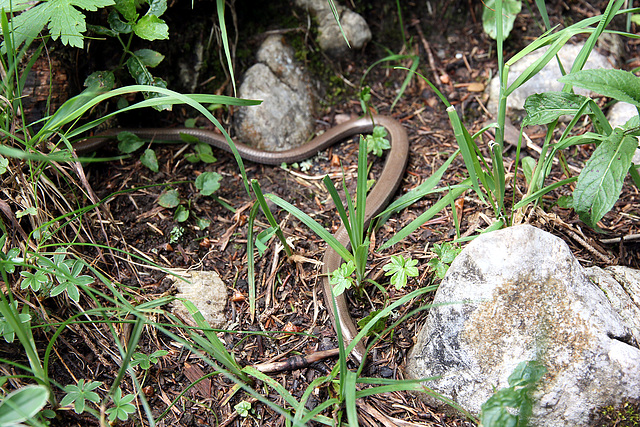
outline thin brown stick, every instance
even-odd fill
[[[314,363],[324,359],[337,356],[339,353],[339,349],[330,349],[332,350],[319,351],[306,356],[294,356],[279,362],[271,362],[254,365],[253,367],[263,373],[269,373],[295,370],[305,368]]]

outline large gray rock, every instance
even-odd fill
[[[252,66],[246,73],[238,93],[240,98],[264,100],[261,105],[246,107],[239,107],[234,117],[234,123],[238,139],[257,148],[269,151],[281,151],[301,145],[310,138],[314,130],[314,105],[310,80],[300,65],[295,61],[293,49],[283,43],[282,37],[273,35],[267,38],[260,48],[257,54],[258,63]]]
[[[507,378],[521,361],[536,360],[546,366],[547,371],[533,395],[534,403],[531,426],[587,426],[593,411],[605,405],[615,405],[628,399],[640,397],[640,353],[631,328],[612,306],[605,293],[592,282],[561,239],[528,225],[521,225],[480,236],[466,247],[455,260],[438,290],[428,317],[407,362],[406,373],[413,378],[442,377],[425,383],[429,388],[450,398],[472,413],[479,413],[483,403],[498,389],[508,386]]]
[[[337,58],[348,53],[349,48],[339,27],[327,0],[296,0],[297,6],[308,10],[315,16],[318,23],[318,28],[319,36],[317,41],[321,49],[330,55]],[[372,34],[365,20],[358,14],[334,2],[340,23],[351,48],[356,49],[360,48],[371,39]]]

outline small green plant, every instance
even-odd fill
[[[439,279],[443,279],[450,265],[458,254],[461,252],[462,248],[456,248],[449,242],[445,242],[441,244],[435,243],[431,251],[434,253],[435,257],[430,260],[427,264]]]
[[[535,388],[537,382],[546,374],[546,368],[537,362],[533,361],[520,362],[508,379],[509,387],[504,388],[499,390],[484,403],[481,407],[480,423],[484,427],[525,427],[531,414],[532,406],[531,393]]]
[[[547,124],[550,129],[555,127],[561,114],[573,116],[571,121],[559,139],[551,149],[551,153],[544,164],[537,164],[531,180],[539,185],[538,176],[546,176],[546,170],[550,169],[550,160],[557,151],[574,145],[595,143],[597,147],[577,178],[572,200],[568,203],[578,214],[581,220],[594,229],[598,229],[597,223],[614,205],[620,195],[625,178],[629,173],[638,187],[640,184],[640,177],[636,168],[632,163],[633,154],[638,146],[638,135],[640,135],[640,123],[637,115],[620,128],[612,129],[598,105],[589,97],[562,92],[531,95],[524,104],[527,114],[523,125]],[[640,95],[635,89],[640,83],[640,78],[629,72],[618,70],[599,70],[576,71],[561,78],[561,82],[575,86],[582,87],[620,101],[628,102],[640,109]],[[572,136],[571,131],[577,122],[584,114],[592,118],[596,132],[589,132]],[[567,183],[576,181],[572,176],[563,182]]]
[[[95,390],[104,384],[100,381],[93,381],[87,382],[83,379],[79,379],[76,385],[68,385],[63,388],[66,394],[60,402],[60,406],[67,406],[73,404],[74,410],[79,415],[85,411],[87,401],[98,405],[100,401],[100,396],[93,390]]]
[[[136,407],[131,403],[135,398],[135,394],[129,394],[122,397],[122,390],[118,387],[111,397],[114,404],[114,406],[106,410],[108,417],[109,422],[112,423],[117,419],[121,421],[125,421],[128,420],[130,414],[135,413]]]
[[[636,186],[640,186],[640,176],[636,167],[630,166],[630,154],[638,130],[634,121],[614,132],[594,102],[570,93],[572,86],[593,87],[601,93],[622,100],[629,100],[637,106],[638,98],[635,89],[638,79],[622,72],[581,71],[598,38],[616,15],[622,13],[637,12],[636,9],[619,11],[625,0],[610,0],[603,14],[589,18],[555,32],[552,28],[505,62],[503,56],[503,24],[505,0],[495,0],[495,22],[500,87],[496,123],[472,135],[464,126],[455,109],[432,83],[423,78],[441,99],[444,104],[469,177],[458,185],[449,189],[449,194],[386,243],[385,247],[408,235],[444,208],[467,188],[473,190],[481,202],[492,208],[496,221],[483,232],[521,223],[526,208],[541,202],[543,196],[561,186],[580,181],[571,204],[587,224],[597,229],[597,223],[618,199],[625,175],[629,172]],[[539,159],[521,158],[519,145],[516,152],[516,168],[522,164],[526,179],[526,191],[513,192],[512,200],[507,200],[506,165],[503,158],[507,97],[541,70],[573,36],[584,33],[590,35],[570,69],[570,73],[561,79],[566,85],[561,95],[533,95],[529,101],[528,110],[530,117],[525,124],[538,124],[549,123],[547,133]],[[579,178],[571,176],[558,182],[545,184],[557,155],[563,165],[562,149],[578,144],[595,143],[599,146]],[[508,79],[510,67],[525,56],[544,47],[548,47],[545,53],[512,82]],[[568,134],[583,114],[593,116],[596,133],[572,136]],[[496,128],[495,142],[489,146],[491,162],[486,161],[476,139],[491,126]],[[565,129],[559,142],[554,141],[558,124],[558,116],[566,114],[573,115],[573,119]],[[536,2],[546,26],[550,26],[544,3]],[[515,174],[511,186],[518,186]],[[515,200],[518,193],[525,194],[520,200]]]
[[[393,255],[390,260],[383,268],[386,276],[391,276],[390,282],[398,289],[403,288],[407,283],[408,277],[418,277],[418,270],[416,266],[418,261],[410,258],[406,258],[402,256]]]
[[[252,411],[252,407],[251,403],[245,400],[246,401],[242,401],[234,406],[234,410],[242,417],[245,418],[249,416],[251,409]]]
[[[598,420],[600,426],[606,426],[633,427],[640,426],[640,407],[637,402],[634,404],[630,402],[625,402],[616,407],[610,406],[603,408],[600,412],[600,417]]]
[[[183,237],[185,230],[183,227],[179,226],[175,226],[171,229],[170,234],[169,243],[174,244],[178,242]]]
[[[138,366],[144,370],[148,370],[151,366],[151,364],[157,364],[160,358],[166,356],[170,352],[163,350],[158,350],[149,355],[137,352],[133,354],[129,365],[133,367]]]

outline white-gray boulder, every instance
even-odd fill
[[[318,23],[318,44],[323,51],[336,58],[348,53],[349,45],[354,49],[359,49],[371,40],[372,34],[364,18],[351,10],[340,5],[335,2],[336,10],[344,35],[343,35],[327,0],[296,0],[296,4],[300,7],[308,10],[315,16]],[[344,36],[350,42],[347,46]]]
[[[588,278],[584,270],[561,239],[529,225],[521,225],[480,236],[466,247],[454,261],[437,292],[425,324],[419,334],[406,366],[406,374],[412,378],[441,377],[424,383],[434,391],[452,399],[471,413],[478,414],[483,403],[498,389],[508,386],[507,379],[519,362],[535,360],[544,365],[547,371],[533,394],[534,403],[530,426],[587,426],[594,411],[606,405],[614,405],[640,396],[640,351],[631,328],[612,306],[605,293]],[[434,405],[443,406],[440,401],[430,401]]]
[[[269,151],[280,151],[296,147],[306,142],[314,132],[314,106],[312,86],[309,78],[301,66],[295,61],[293,49],[284,44],[281,36],[274,35],[267,38],[261,46],[257,54],[257,63],[248,69],[238,92],[239,98],[263,100],[259,106],[239,107],[234,116],[234,123],[237,137],[240,141],[257,148]]]

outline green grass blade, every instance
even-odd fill
[[[291,257],[293,254],[291,249],[279,225],[275,219],[264,197],[264,195],[259,184],[257,180],[253,179],[251,182],[252,188],[259,204],[270,225],[275,231],[276,235],[284,247],[287,257]]]
[[[338,192],[328,175],[323,178],[323,182],[333,201],[336,209],[349,237],[350,241],[354,241],[353,233],[349,219],[349,218],[338,193]],[[349,197],[348,191],[345,197]]]
[[[432,191],[440,181],[443,175],[460,152],[459,148],[439,167],[437,171],[421,184],[399,198],[391,204],[381,213],[378,216],[380,223],[384,223],[391,215],[411,205],[425,196],[432,193]]]
[[[390,247],[401,241],[449,205],[451,201],[460,196],[464,191],[468,190],[471,182],[469,178],[468,178],[457,186],[452,186],[451,190],[447,195],[443,197],[431,207],[417,218],[407,225],[381,246],[379,250],[381,251]]]
[[[308,215],[296,207],[280,198],[272,194],[266,194],[265,198],[270,200],[293,215],[301,221],[330,246],[346,261],[352,260],[353,256],[335,237]]]
[[[254,246],[255,233],[254,230],[254,224],[260,204],[258,203],[254,203],[250,211],[248,219],[247,242],[247,259],[248,263],[247,268],[247,273],[249,297],[250,322],[252,325],[255,319],[256,301],[255,269]]]
[[[555,189],[568,184],[574,182],[579,178],[573,177],[559,181],[544,188],[524,198],[519,202],[515,205],[513,209],[518,209],[523,207],[537,200],[546,194]]]
[[[345,397],[344,395],[347,418],[350,426],[358,426],[357,406],[356,401],[356,383],[357,375],[353,372],[348,370],[342,374],[346,374],[345,389]]]
[[[226,29],[225,14],[225,0],[216,0],[217,12],[219,25],[221,33],[221,38],[223,43],[223,47],[232,84],[234,93],[235,94],[237,93],[232,59],[231,56],[228,39],[228,34]]]

